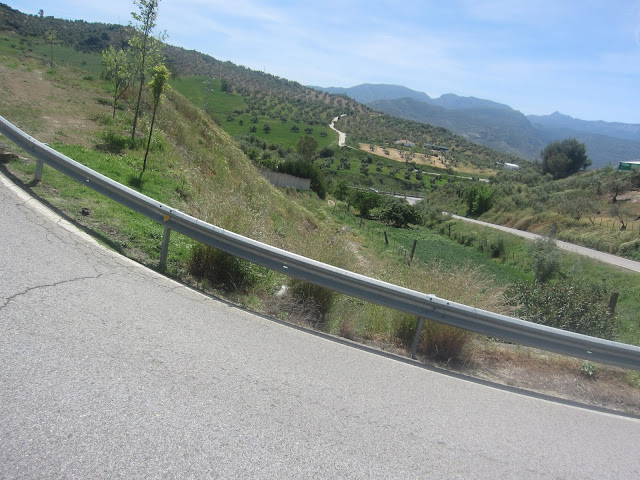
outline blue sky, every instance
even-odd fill
[[[168,31],[168,43],[209,54],[217,58],[309,85],[348,87],[363,83],[385,83],[403,85],[435,97],[446,93],[483,98],[507,104],[526,114],[549,114],[556,111],[581,119],[640,123],[640,0],[496,0],[396,1],[325,0],[321,2],[238,0],[160,0],[158,28]],[[35,13],[42,8],[45,14],[63,18],[128,24],[134,7],[132,0],[111,0],[100,2],[81,0],[0,0],[12,7],[27,13]]]

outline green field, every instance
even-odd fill
[[[170,85],[187,98],[196,106],[204,110],[211,115],[218,124],[228,133],[233,136],[252,133],[269,143],[274,143],[287,147],[295,148],[300,137],[305,134],[305,129],[312,129],[310,134],[318,143],[318,150],[337,143],[338,135],[326,125],[314,125],[303,123],[298,123],[288,120],[284,122],[272,114],[260,115],[248,111],[248,106],[241,95],[230,93],[222,90],[222,81],[218,78],[214,78],[209,81],[207,76],[189,76],[172,79]],[[269,133],[265,133],[263,128],[266,123],[271,127]],[[295,115],[297,107],[292,107],[290,115]],[[297,133],[290,130],[295,125],[299,128]],[[250,130],[255,127],[255,133]]]

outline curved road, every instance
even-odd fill
[[[628,259],[607,253],[562,241],[556,240],[557,246],[564,250],[575,253],[607,263],[616,266],[640,273],[640,262]],[[452,214],[452,218],[496,229],[525,238],[532,240],[544,238],[540,235],[512,228],[476,220]]]
[[[336,116],[332,121],[329,127],[333,130],[337,132],[339,136],[338,145],[340,147],[342,147],[346,145],[346,135],[345,133],[340,131],[335,128],[335,122],[337,122],[339,118],[339,116]],[[346,116],[346,114],[342,114],[341,116]]]
[[[0,411],[0,478],[434,478],[603,479],[640,478],[640,420],[538,399],[466,381],[375,354],[274,322],[198,293],[107,250],[18,190],[0,174]]]

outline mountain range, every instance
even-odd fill
[[[575,138],[584,143],[594,168],[640,158],[640,124],[581,120],[556,112],[550,115],[525,115],[507,105],[484,99],[447,94],[433,99],[426,94],[402,86],[379,84],[363,84],[349,88],[335,87],[311,87],[330,93],[346,96],[380,111],[403,118],[447,128],[471,141],[530,160],[539,160],[541,151],[550,141],[568,138]]]

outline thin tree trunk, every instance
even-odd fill
[[[147,43],[148,35],[147,31],[145,30],[145,34],[143,42],[142,60],[141,64],[140,77],[140,85],[138,97],[135,112],[133,124],[132,135],[132,142],[135,141],[135,138],[140,105],[141,101],[142,89],[143,89],[145,74],[144,75],[145,68]],[[145,24],[145,29],[148,27]]]
[[[144,73],[141,77],[141,78],[138,96],[135,112],[133,124],[132,135],[132,141],[135,141],[135,138],[138,118],[141,100],[142,91],[144,83]]]
[[[154,106],[151,125],[150,130],[150,132],[146,149],[146,151],[143,163],[143,168],[142,173],[144,173],[146,169],[147,159],[150,147],[150,143],[152,138],[153,131],[155,119],[157,107],[157,104]]]

